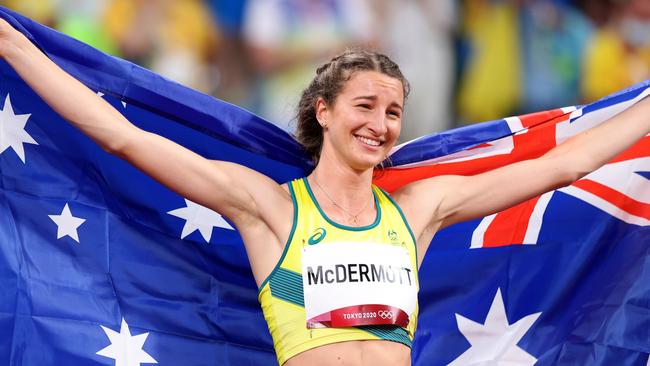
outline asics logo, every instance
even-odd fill
[[[383,310],[379,310],[377,313],[378,316],[382,319],[391,319],[395,317],[395,313],[392,311]]]
[[[327,233],[325,229],[321,227],[317,229],[316,229],[315,233],[310,236],[308,240],[308,245],[313,245],[317,244],[322,241],[325,237]]]

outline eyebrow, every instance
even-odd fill
[[[364,100],[362,99],[372,100],[374,101],[378,99],[377,96],[371,95],[369,96],[359,96],[352,99],[353,101],[358,100]],[[392,102],[391,105],[392,106],[399,108],[402,112],[403,111],[403,107],[398,103],[396,102]]]

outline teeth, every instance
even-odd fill
[[[380,144],[380,142],[376,140],[374,140],[367,138],[359,136],[356,136],[360,141],[368,145],[373,146],[379,146]]]

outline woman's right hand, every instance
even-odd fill
[[[22,41],[20,40],[26,40],[26,38],[22,33],[17,30],[6,21],[0,17],[0,57],[4,57]]]

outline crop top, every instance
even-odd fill
[[[304,351],[327,344],[358,340],[388,340],[411,346],[417,323],[417,293],[419,289],[416,246],[414,237],[399,207],[388,195],[376,186],[372,187],[377,213],[373,224],[361,227],[344,226],[329,219],[319,206],[305,177],[288,183],[294,207],[294,215],[292,229],[281,257],[273,270],[260,287],[259,300],[273,340],[279,364]]]

